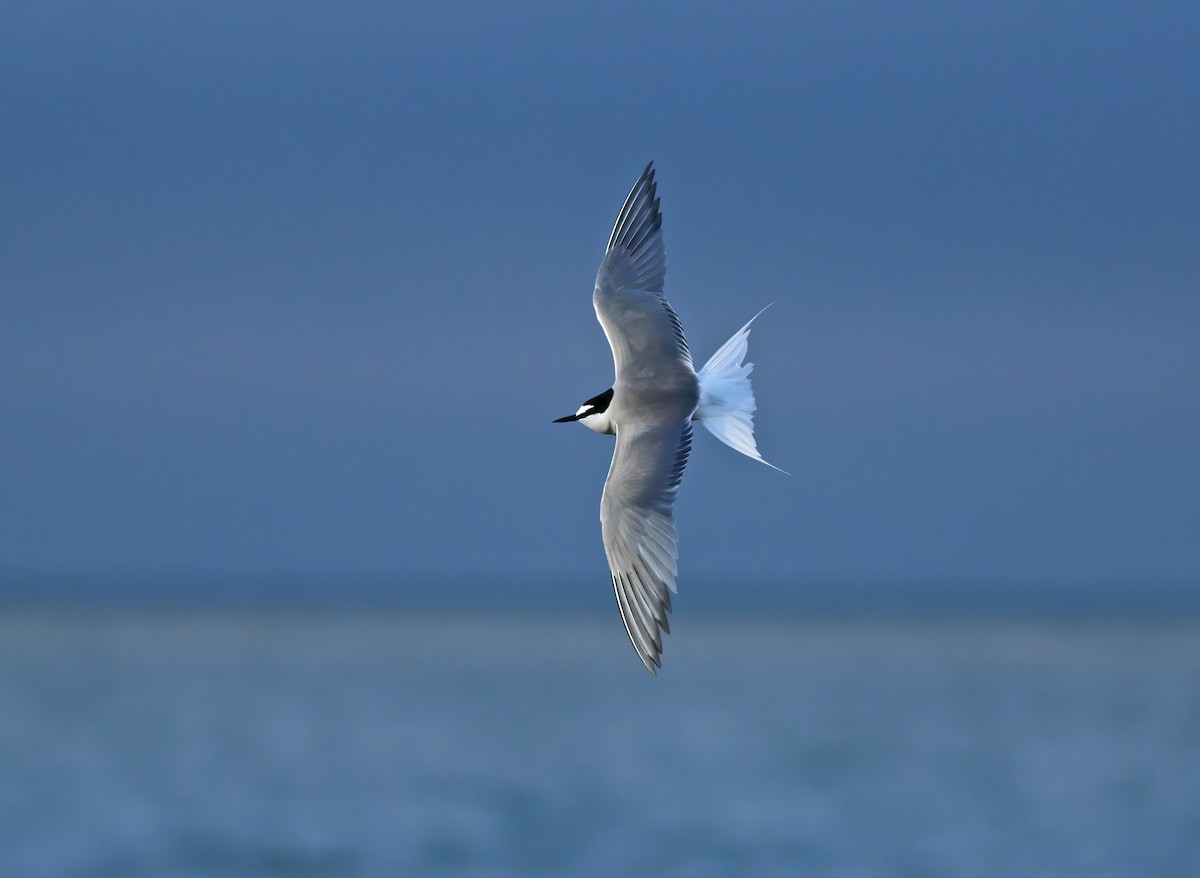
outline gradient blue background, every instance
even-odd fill
[[[701,360],[764,304],[775,301],[752,335],[760,446],[789,480],[700,436],[679,499],[683,583],[949,582],[983,590],[1020,584],[1077,589],[1194,585],[1200,569],[1200,295],[1200,15],[1191,4],[627,4],[621,5],[118,4],[8,4],[0,12],[0,164],[5,170],[0,200],[0,569],[6,581],[140,579],[173,590],[185,579],[346,580],[561,582],[607,591],[596,509],[611,450],[608,438],[548,423],[611,384],[611,358],[589,304],[594,271],[620,201],[647,159],[659,165],[669,263],[667,291]]]
[[[0,874],[36,878],[527,876],[1163,876],[1199,875],[1200,655],[1200,6],[1016,1],[1003,3],[631,4],[3,3],[0,13]],[[659,165],[669,266],[667,290],[700,361],[769,301],[751,340],[761,449],[790,479],[699,435],[680,495],[681,590],[660,678],[640,668],[613,606],[596,517],[612,440],[552,421],[611,384],[611,357],[589,302],[595,270],[621,200],[648,159]]]

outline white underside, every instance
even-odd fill
[[[579,423],[599,433],[606,434],[615,434],[616,431],[611,419],[608,411],[588,415],[579,419]]]

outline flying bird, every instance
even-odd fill
[[[777,470],[760,455],[755,444],[752,419],[756,406],[749,377],[753,364],[744,362],[752,319],[720,347],[699,371],[695,369],[680,321],[664,295],[666,260],[654,168],[650,162],[632,188],[619,213],[596,279],[593,303],[614,357],[615,381],[610,388],[584,402],[574,414],[558,419],[554,423],[577,422],[599,433],[616,435],[615,448],[601,501],[602,536],[618,607],[632,644],[651,675],[661,666],[662,633],[669,633],[668,615],[676,586],[678,550],[673,506],[692,445],[692,421],[698,421],[724,444]]]

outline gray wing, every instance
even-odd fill
[[[692,432],[689,420],[649,424],[623,424],[618,427],[614,454],[601,502],[602,534],[617,601],[628,635],[643,662],[653,675],[661,665],[662,633],[670,633],[667,615],[671,609],[670,593],[675,591],[677,540],[672,509],[691,447]]]
[[[597,276],[593,300],[597,315],[612,349],[618,382],[626,365],[636,362],[639,369],[655,369],[659,364],[684,362],[692,369],[690,354],[679,320],[663,294],[666,269],[665,248],[652,162],[646,168],[628,196],[618,216]]]

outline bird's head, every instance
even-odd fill
[[[613,388],[609,389],[586,401],[581,405],[575,414],[557,419],[553,423],[578,422],[597,432],[611,434],[616,432],[611,420],[608,411],[613,395]]]

